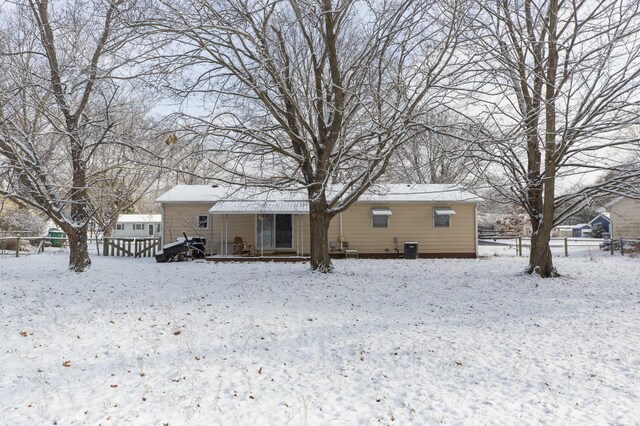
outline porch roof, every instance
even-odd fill
[[[247,200],[241,200],[237,201],[218,201],[209,211],[209,213],[216,214],[308,214],[309,210],[308,201],[302,201]]]

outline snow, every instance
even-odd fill
[[[162,222],[162,214],[124,214],[119,216],[118,223],[158,223]]]
[[[208,212],[216,214],[234,214],[263,213],[267,214],[274,213],[299,214],[309,214],[309,205],[307,201],[283,201],[261,200],[252,201],[248,200],[244,201],[218,201]]]
[[[161,203],[197,202],[215,202],[227,195],[228,189],[220,186],[210,185],[176,185],[168,191],[160,196],[154,201]]]
[[[264,188],[229,186],[192,185],[177,185],[159,197],[155,201],[160,203],[193,202],[215,202],[223,200],[230,201],[308,201],[308,196],[305,190],[279,190]],[[458,186],[439,184],[376,184],[369,188],[357,201],[362,202],[481,202],[480,198]],[[344,188],[340,185],[334,185],[327,190],[328,195],[337,194]]]
[[[0,258],[0,424],[363,424],[640,424],[640,287],[640,259],[597,252],[590,255],[554,258],[562,278],[546,280],[522,274],[526,259],[496,256],[475,260],[337,260],[335,275],[312,274],[306,264],[197,262],[157,264],[153,260],[94,256],[91,270],[79,275],[66,270],[68,253],[48,251],[41,255]]]

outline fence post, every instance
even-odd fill
[[[16,251],[16,257],[19,257],[20,245],[20,236],[19,236],[15,239],[17,240]]]
[[[614,254],[614,239],[612,238],[610,238],[610,252],[613,257]]]
[[[621,255],[624,256],[624,245],[623,240],[624,239],[620,238],[620,247]]]
[[[518,253],[521,258],[522,256],[522,238],[520,235],[518,238]]]
[[[565,257],[568,257],[568,239],[565,235],[564,240],[564,247]]]

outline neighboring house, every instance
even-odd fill
[[[119,216],[118,221],[112,231],[112,238],[142,238],[157,237],[161,235],[162,224],[162,218],[160,214],[124,214]]]
[[[578,224],[576,225],[560,225],[553,228],[552,235],[554,237],[589,237],[591,233],[591,225],[587,224]]]
[[[640,200],[637,200],[625,197],[619,197],[610,202],[605,207],[609,215],[611,222],[611,234],[612,238],[622,238],[627,237],[640,238]]]
[[[417,242],[420,257],[477,257],[477,221],[476,208],[479,198],[459,187],[448,185],[431,185],[381,184],[365,193],[344,212],[335,216],[330,225],[329,242],[332,255],[344,255],[345,250],[357,250],[360,257],[396,257],[404,252],[404,242]],[[178,185],[155,200],[162,205],[163,229],[163,245],[174,241],[184,233],[206,239],[207,254],[234,254],[241,238],[244,249],[255,255],[289,254],[306,255],[310,252],[308,203],[305,192],[291,192],[198,185]]]
[[[19,204],[8,198],[4,197],[0,197],[0,216],[8,214],[21,208],[22,206]]]
[[[611,220],[608,212],[606,213],[600,213],[588,223],[592,229],[596,224],[600,224],[602,229],[603,234],[610,234],[611,230]]]

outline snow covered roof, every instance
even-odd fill
[[[554,228],[557,229],[576,229],[589,228],[592,226],[588,224],[576,224],[574,225],[559,225]]]
[[[229,192],[229,188],[225,187],[210,185],[176,185],[168,191],[160,196],[154,201],[161,203],[173,203],[196,202],[214,202],[224,198]]]
[[[309,212],[308,201],[284,201],[262,200],[247,200],[245,201],[218,201],[209,211],[210,213],[223,214],[239,214],[256,213],[273,214],[277,213],[282,214],[297,214]]]
[[[281,191],[272,189],[225,186],[197,185],[178,185],[157,198],[155,202],[166,203],[208,202],[214,203],[220,201],[307,201],[307,193],[301,190],[293,191]],[[456,185],[433,184],[377,184],[372,187],[359,198],[358,202],[442,202],[446,203],[455,202],[480,202],[481,198]],[[328,190],[328,195],[337,193],[342,189],[342,185],[335,185]]]
[[[268,188],[259,188],[235,186],[201,185],[177,185],[156,199],[155,201],[161,203],[217,202],[223,200],[306,200],[306,194],[301,191],[281,191]]]
[[[456,185],[438,184],[378,184],[372,187],[358,199],[362,202],[480,202],[481,198]]]
[[[145,223],[158,222],[158,223],[162,222],[162,216],[159,214],[124,214],[119,216],[118,223]]]
[[[604,213],[600,213],[592,219],[589,223],[590,225],[594,223],[597,220],[601,218],[604,218],[611,223],[610,214],[609,212],[602,212]]]

